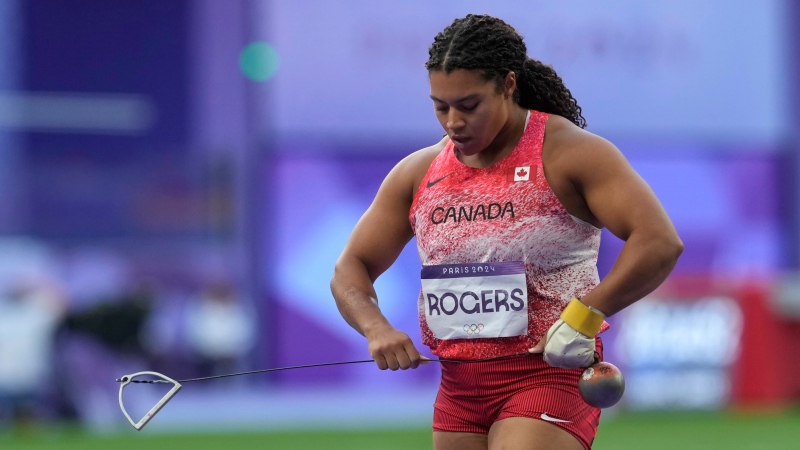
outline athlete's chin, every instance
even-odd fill
[[[454,139],[452,140],[455,148],[463,155],[470,156],[478,153],[481,149],[475,140],[471,138],[467,139],[463,139],[459,140]]]

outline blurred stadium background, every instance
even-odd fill
[[[472,12],[501,16],[525,35],[531,56],[554,65],[582,106],[590,130],[615,142],[661,198],[687,247],[670,280],[654,294],[615,317],[605,337],[607,357],[626,373],[627,391],[622,403],[606,411],[595,448],[800,449],[800,275],[800,141],[798,137],[800,8],[788,0],[547,2],[539,1],[407,1],[397,5],[363,0],[0,0],[0,444],[5,448],[221,448],[430,448],[429,422],[440,369],[434,365],[402,373],[382,372],[367,364],[308,369],[191,383],[140,433],[133,431],[117,408],[117,376],[152,369],[178,379],[265,368],[369,358],[364,340],[339,317],[328,287],[333,264],[355,222],[368,205],[385,173],[402,157],[442,136],[431,110],[424,64],[432,37],[456,17]],[[377,284],[385,314],[419,344],[416,309],[419,263],[413,242]],[[155,387],[126,388],[126,406],[139,417],[163,394]],[[605,233],[598,265],[606,274],[623,243]]]

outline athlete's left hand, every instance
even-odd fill
[[[606,316],[599,311],[582,304],[579,300],[573,299],[561,314],[561,318],[554,323],[547,332],[546,337],[529,350],[530,353],[543,353],[544,360],[552,366],[564,368],[578,368],[587,367],[594,363],[596,345],[595,338]]]

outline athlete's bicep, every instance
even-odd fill
[[[342,258],[350,257],[358,259],[366,267],[372,282],[393,263],[414,234],[408,217],[412,199],[412,185],[404,164],[400,163],[389,173],[381,185],[372,203],[357,223],[343,251]]]

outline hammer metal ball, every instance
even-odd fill
[[[625,382],[621,372],[617,367],[610,363],[606,362],[598,362],[586,368],[583,373],[578,383],[579,392],[586,403],[597,408],[607,408],[616,404],[621,398],[624,392],[625,386]]]

